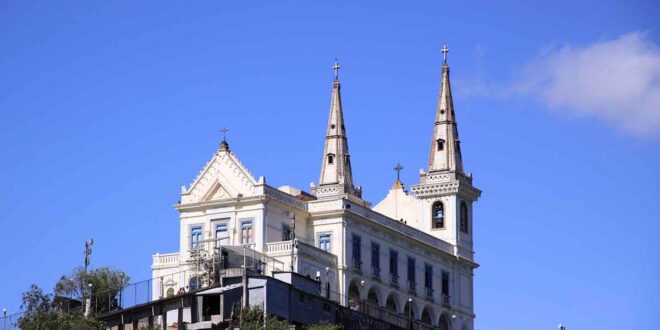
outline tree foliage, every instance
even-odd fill
[[[241,330],[286,330],[290,329],[290,325],[287,321],[281,320],[276,317],[269,314],[264,317],[264,309],[260,306],[255,306],[242,311],[240,316],[235,314],[234,323],[239,324]]]
[[[102,314],[107,312],[118,305],[118,295],[121,289],[127,285],[130,279],[123,271],[115,270],[105,267],[94,269],[85,273],[84,267],[78,267],[73,270],[71,275],[67,277],[63,276],[56,284],[54,289],[55,295],[77,298],[83,302],[83,298],[91,297],[91,312],[95,314]]]
[[[95,269],[85,273],[84,268],[76,267],[70,276],[63,276],[56,284],[54,288],[54,294],[46,294],[42,289],[35,285],[31,285],[28,291],[23,293],[21,308],[26,312],[18,321],[18,326],[24,330],[67,330],[71,329],[90,330],[104,329],[103,324],[91,318],[83,317],[84,299],[90,299],[92,315],[107,312],[117,304],[116,298],[120,290],[129,283],[129,278],[124,272],[104,267]]]
[[[340,325],[338,325],[332,324],[324,321],[320,323],[312,325],[306,327],[306,330],[341,330],[344,328]]]
[[[90,330],[99,330],[104,329],[103,324],[94,320],[83,318],[81,313],[75,313],[63,312],[54,301],[52,295],[44,293],[42,289],[33,284],[27,292],[23,293],[21,308],[25,310],[25,314],[18,320],[18,325],[20,329],[27,330],[67,330],[71,329]]]

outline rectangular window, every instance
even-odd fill
[[[449,273],[445,271],[442,271],[442,295],[445,296],[449,296]]]
[[[250,221],[242,221],[241,224],[241,243],[244,244],[250,244],[254,243],[253,226],[251,219]]]
[[[373,269],[380,269],[380,247],[378,243],[372,242],[371,247],[371,265]]]
[[[216,246],[225,246],[229,245],[229,239],[228,228],[227,223],[223,223],[219,224],[215,224],[215,230]]]
[[[407,264],[407,270],[408,280],[410,283],[414,283],[416,282],[415,277],[416,277],[415,270],[415,259],[411,257],[408,257]]]
[[[352,245],[352,249],[354,265],[355,268],[360,269],[362,261],[361,260],[361,237],[357,235],[354,234],[353,237]]]
[[[433,273],[433,269],[432,265],[426,264],[425,265],[424,279],[425,287],[428,289],[432,289],[433,287],[433,282],[432,284],[433,279],[432,275]]]
[[[203,231],[201,226],[194,226],[192,227],[191,228],[190,237],[191,249],[195,249],[198,248],[199,243],[202,239],[202,235]]]
[[[292,239],[292,232],[291,227],[289,224],[283,223],[282,226],[282,241],[287,241]]]
[[[390,250],[389,267],[390,274],[398,276],[398,252],[394,250]]]
[[[331,234],[321,234],[319,237],[318,245],[319,249],[324,250],[322,251],[330,252],[331,250],[331,244],[332,238]]]

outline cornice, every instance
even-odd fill
[[[413,196],[417,198],[433,197],[437,197],[451,195],[458,195],[463,198],[467,199],[471,201],[475,201],[481,196],[481,191],[465,181],[460,179],[458,180],[442,181],[428,180],[427,182],[416,185],[412,185],[410,189]]]
[[[222,199],[192,203],[181,204],[180,202],[172,206],[180,212],[189,211],[198,211],[203,209],[207,209],[217,207],[235,206],[248,205],[262,203],[266,200],[264,195],[256,195],[258,196],[240,197],[233,197]]]

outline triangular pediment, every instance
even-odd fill
[[[202,201],[208,201],[221,199],[231,197],[237,194],[230,192],[218,182],[214,182],[216,183],[211,186],[211,188],[207,193],[202,199]]]
[[[249,196],[254,195],[257,182],[237,158],[234,154],[228,151],[219,151],[214,156],[206,165],[188,189],[182,189],[181,204],[196,203],[229,198],[234,198],[240,195],[245,196]]]

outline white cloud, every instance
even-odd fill
[[[597,117],[616,127],[640,136],[660,137],[660,49],[643,33],[633,32],[614,39],[580,47],[568,45],[552,49],[548,48],[523,68],[521,78],[512,84],[505,90],[498,90],[478,84],[474,90],[475,94],[488,94],[492,96],[503,97],[517,94],[538,96],[552,108],[564,114],[575,116]]]

